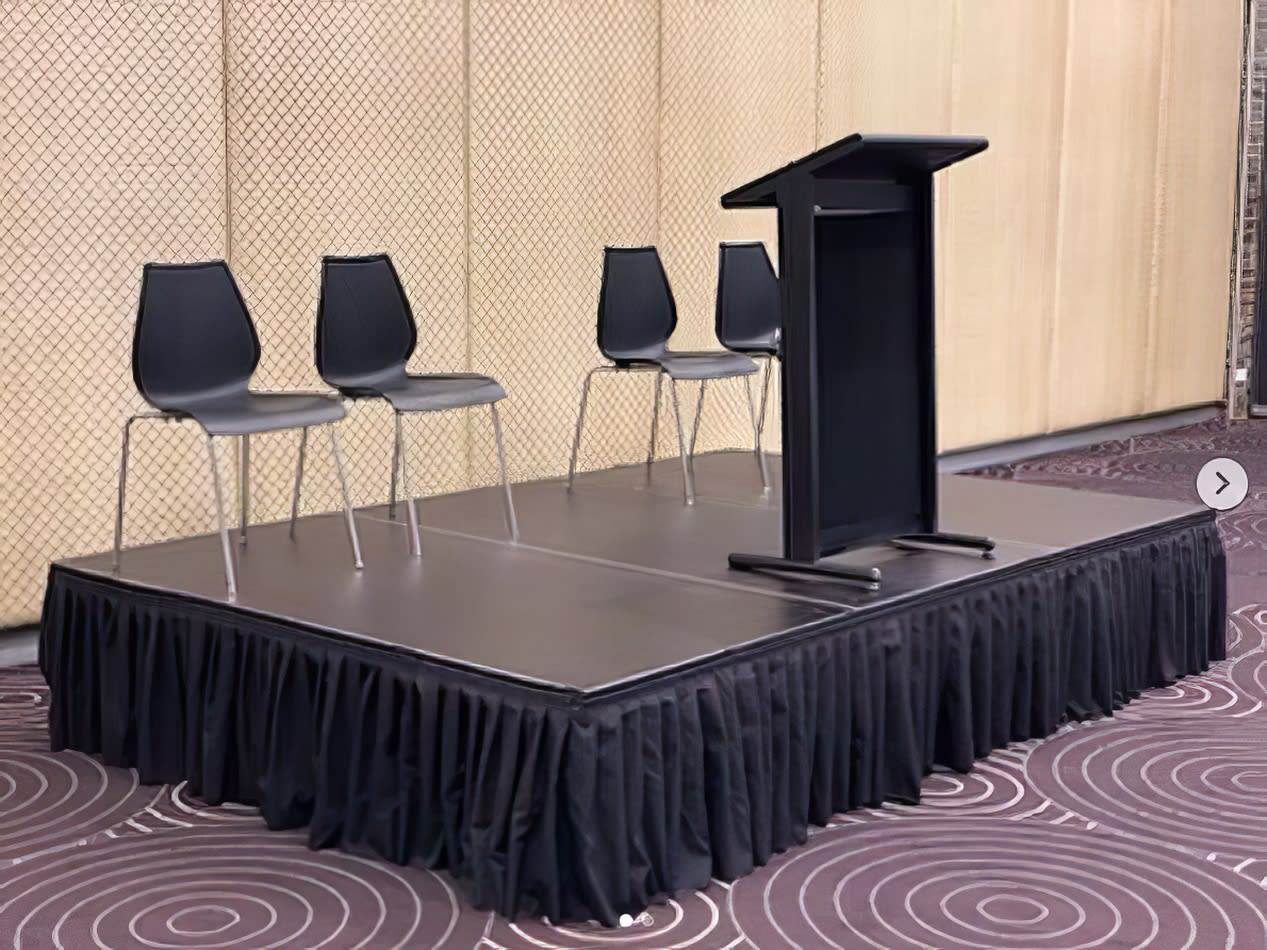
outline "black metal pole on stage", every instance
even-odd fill
[[[937,499],[934,318],[933,174],[988,147],[981,137],[853,135],[722,196],[723,208],[777,207],[778,211],[782,322],[783,556],[732,554],[729,562],[735,569],[777,571],[832,578],[876,589],[881,579],[880,569],[825,562],[824,558],[867,543],[888,542],[903,548],[956,548],[991,556],[992,540],[937,531]]]

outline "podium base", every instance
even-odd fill
[[[899,549],[912,550],[947,548],[958,548],[977,553],[984,559],[992,559],[995,542],[991,539],[985,537],[957,534],[937,532],[933,533],[917,533],[898,536],[890,539],[890,543]]]
[[[870,591],[879,591],[881,576],[879,568],[856,568],[824,562],[805,562],[767,555],[732,553],[728,557],[730,568],[738,570],[806,575],[849,584]]]

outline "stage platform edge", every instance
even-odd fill
[[[984,566],[946,554],[893,555],[898,585],[884,598],[840,591],[823,597],[820,585],[762,579],[732,586],[709,552],[692,578],[675,559],[705,556],[684,540],[650,564],[644,540],[618,530],[665,532],[683,517],[664,467],[635,490],[641,472],[595,473],[571,501],[557,481],[520,486],[523,550],[496,540],[497,525],[477,513],[497,509],[477,492],[430,500],[431,559],[475,557],[504,582],[522,572],[529,588],[548,570],[575,579],[578,611],[632,612],[604,577],[669,590],[672,609],[720,610],[732,600],[772,629],[722,631],[711,641],[709,613],[691,621],[685,661],[638,665],[625,648],[551,678],[532,674],[533,653],[575,647],[604,631],[569,633],[560,644],[518,644],[515,670],[482,663],[477,653],[524,632],[507,626],[463,659],[412,643],[358,638],[252,604],[231,605],[194,583],[164,587],[157,577],[110,576],[99,556],[52,565],[41,627],[41,667],[51,686],[50,745],[100,755],[108,765],[136,768],[143,783],[185,782],[206,801],[255,803],[272,828],[306,827],[312,847],[337,847],[451,872],[473,904],[508,915],[545,915],[557,922],[595,919],[607,924],[677,891],[741,877],[840,812],[886,801],[913,802],[933,764],[964,771],[995,747],[1051,733],[1065,721],[1107,715],[1143,690],[1198,672],[1223,655],[1226,620],[1225,560],[1212,512],[1172,503],[1113,497],[974,479],[950,487],[1018,526],[1000,565]],[[734,453],[699,463],[718,472],[717,496],[701,498],[710,552],[768,532],[777,517],[739,468],[752,458]],[[136,569],[201,571],[213,539],[183,539],[132,558]],[[371,513],[366,575],[400,540],[400,528]],[[614,527],[631,554],[625,568],[598,548]],[[1054,509],[1030,516],[1009,504],[1023,495]],[[311,536],[338,526],[317,516],[300,527]],[[366,612],[382,592],[371,585],[352,606]],[[1116,501],[1125,515],[1116,528],[1103,522]],[[260,584],[248,597],[291,596]],[[344,551],[324,544],[333,571]],[[250,544],[271,551],[267,527]],[[1084,538],[1062,537],[1082,517]],[[572,547],[551,553],[564,532]]]

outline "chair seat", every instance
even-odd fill
[[[778,356],[779,350],[779,342],[777,334],[724,341],[724,345],[731,351],[742,354],[753,354],[761,356]]]
[[[685,380],[707,380],[749,375],[757,371],[757,366],[749,357],[736,353],[721,351],[699,352],[676,352],[670,351],[654,359],[670,378]]]
[[[238,436],[334,423],[344,419],[345,412],[341,399],[334,395],[257,393],[245,391],[176,405],[162,405],[163,409],[182,413],[194,419],[212,436]]]
[[[506,391],[494,378],[476,374],[442,374],[411,375],[376,388],[378,394],[389,401],[393,408],[401,412],[422,411],[436,411],[491,404],[506,397]]]

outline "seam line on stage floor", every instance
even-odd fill
[[[478,541],[597,565],[750,594],[756,593],[776,598],[828,608],[841,615],[875,611],[922,595],[915,591],[888,598],[878,605],[851,605],[829,600],[661,569],[639,564],[549,548],[493,537],[424,525],[424,530],[472,541]],[[934,590],[1003,577],[1022,570],[1026,565],[1059,563],[1063,559],[1096,552],[1116,546],[1124,541],[1138,541],[1182,524],[1199,524],[1211,514],[1206,509],[1195,509],[1189,513],[1176,516],[1165,521],[1086,542],[1073,547],[1048,550],[1018,563],[989,567],[970,579],[948,579],[933,586]],[[920,549],[909,553],[945,557],[966,558],[978,556],[959,552]],[[376,516],[370,516],[381,523],[404,528],[403,523]],[[998,538],[994,540],[1025,544],[1014,539]],[[832,583],[828,581],[811,581],[807,583]],[[780,636],[779,631],[768,636]],[[987,564],[995,563],[982,559]]]
[[[627,562],[528,544],[521,541],[512,543],[507,540],[478,535],[432,526],[424,526],[424,530],[467,540],[487,542],[519,550],[525,550],[556,557],[685,582],[704,585],[749,594],[757,594],[780,599],[806,603],[831,609],[837,613],[849,613],[859,608],[828,600],[799,594],[762,588]],[[388,524],[399,524],[388,520]]]

